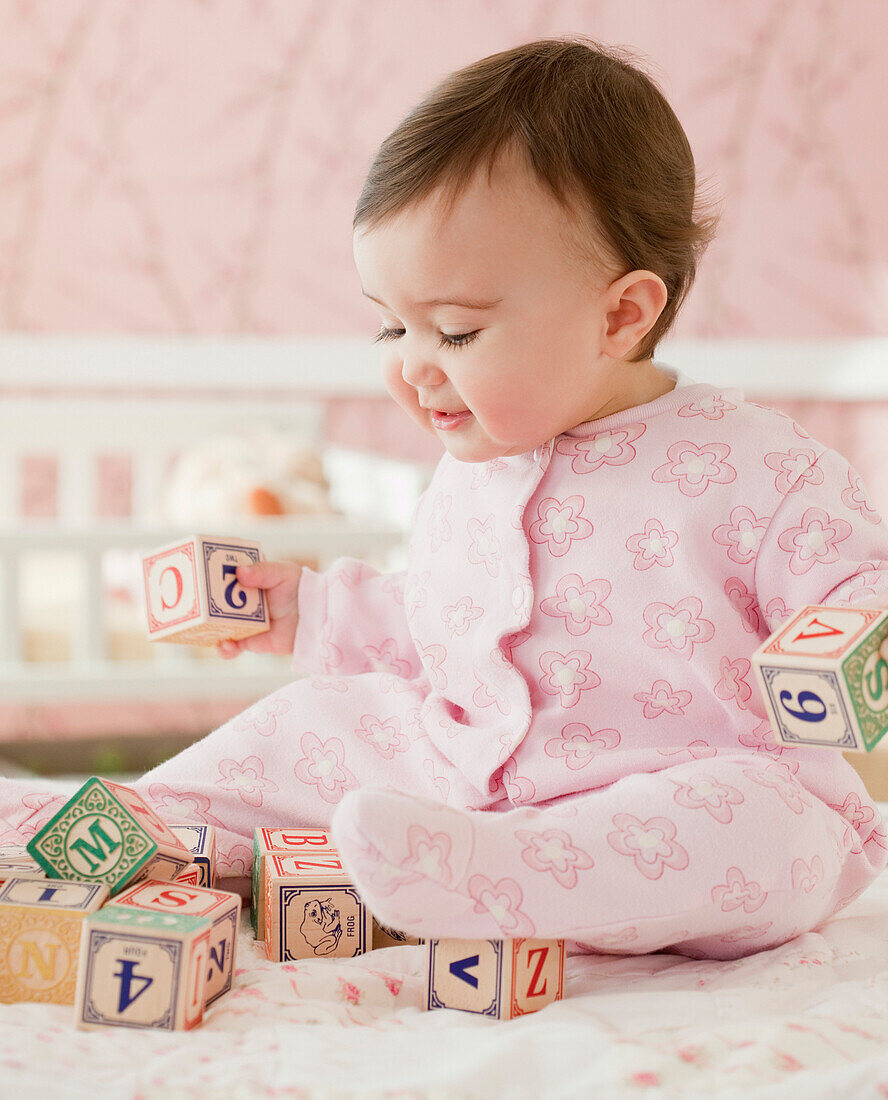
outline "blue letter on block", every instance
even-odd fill
[[[223,939],[218,946],[221,951],[221,960],[217,951],[217,947],[211,947],[209,953],[210,961],[215,963],[220,973],[224,971],[227,940]],[[212,973],[212,964],[208,973],[208,978]]]
[[[118,1007],[118,1012],[121,1013],[153,984],[154,978],[133,974],[133,970],[138,964],[138,960],[126,960],[118,958],[117,962],[121,964],[121,970],[114,973],[113,977],[121,979],[120,993]],[[142,987],[135,993],[131,995],[131,988],[133,981],[142,982]]]
[[[449,969],[452,974],[458,978],[469,984],[474,988],[478,988],[478,977],[468,973],[468,969],[479,965],[479,955],[470,956],[455,961],[451,963]]]

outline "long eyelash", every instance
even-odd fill
[[[438,347],[443,348],[449,347],[453,348],[464,347],[480,336],[480,330],[467,333],[451,336],[442,333]],[[381,327],[374,338],[374,342],[379,342],[397,339],[404,334],[404,329],[388,329]]]

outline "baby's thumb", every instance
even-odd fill
[[[292,565],[278,562],[260,562],[241,565],[237,566],[237,580],[243,587],[265,589],[271,588],[284,581],[292,578],[293,572]]]

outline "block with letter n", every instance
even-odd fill
[[[88,1029],[104,1026],[166,1030],[190,1029],[202,1022],[212,920],[205,916],[163,913],[117,904],[108,905],[86,918],[82,931],[75,1003],[75,1022],[79,1028]]]
[[[215,538],[193,535],[149,552],[142,557],[147,632],[150,640],[213,646],[226,639],[236,640],[267,631],[270,625],[266,596],[262,589],[242,587],[236,579],[237,566],[263,561],[262,550],[257,543],[235,538]]]
[[[151,880],[143,881],[129,887],[113,899],[112,905],[127,905],[139,909],[155,912],[207,916],[211,921],[205,996],[205,1008],[231,989],[234,971],[237,927],[241,900],[238,894],[202,888],[183,883],[178,879],[174,882]]]
[[[430,1009],[451,1008],[499,1019],[508,1020],[540,1010],[552,1002],[563,999],[565,940],[519,939],[500,940],[429,939],[427,995],[426,1007]]]
[[[191,854],[135,790],[106,779],[91,777],[26,845],[27,851],[51,879],[68,879],[102,882],[108,886],[112,895],[118,893],[129,882],[147,876],[168,881],[191,862]]]
[[[30,878],[8,878],[0,889],[0,1002],[33,1001],[72,1004],[74,1000],[82,924],[87,915],[99,909],[110,894],[105,884]]]
[[[880,654],[880,644],[888,635],[888,612],[875,608],[807,605],[767,638],[750,658],[775,735],[785,744],[823,747],[847,751],[870,752],[888,731],[888,665]]]

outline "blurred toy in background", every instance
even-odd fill
[[[253,424],[238,431],[205,438],[180,452],[169,470],[159,501],[160,519],[193,527],[248,516],[332,514],[328,484],[320,454],[316,449],[294,440],[293,434],[265,424]]]

